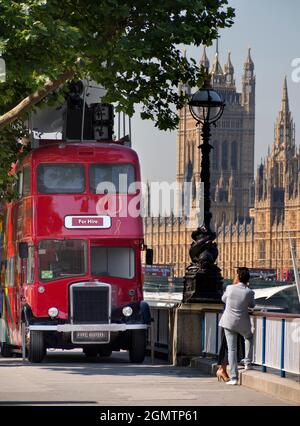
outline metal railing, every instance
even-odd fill
[[[292,373],[300,376],[300,315],[259,312],[255,312],[251,318],[254,334],[254,345],[253,360],[254,364],[261,366],[262,372],[267,372],[268,368],[274,369],[280,371],[281,376],[285,377],[286,373]],[[202,353],[205,354],[217,355],[219,351],[221,343],[221,329],[218,325],[221,314],[218,312],[205,312],[202,321]]]
[[[203,313],[202,322],[202,346],[201,351],[204,355],[208,354],[213,355],[217,355],[219,352],[221,344],[221,329],[219,326],[219,322],[222,314],[219,310],[217,311],[211,311]]]
[[[269,369],[275,369],[284,377],[287,372],[300,376],[300,315],[292,314],[265,312],[254,312],[251,318],[254,334],[254,345],[253,362],[265,372]],[[183,284],[182,280],[175,280],[171,278],[165,278],[163,283],[153,277],[146,285],[145,292],[145,299],[150,305],[153,322],[149,333],[148,346],[151,350],[151,354],[154,358],[154,352],[168,354],[168,359],[172,360],[174,341],[174,318],[177,307],[182,301],[182,294]],[[198,353],[216,356],[219,352],[222,339],[222,329],[218,326],[222,313],[220,309],[201,310],[201,326],[199,331],[201,335],[201,346]]]
[[[154,364],[154,356],[159,354],[164,357],[171,361],[172,357],[173,332],[174,328],[174,307],[166,306],[165,307],[151,306],[151,312],[152,322],[148,334],[147,349],[150,350],[151,358]]]

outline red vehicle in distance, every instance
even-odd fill
[[[294,283],[295,281],[295,276],[294,271],[295,270],[286,268],[287,269],[282,270],[281,273],[280,277],[282,281],[290,283]]]
[[[1,323],[1,352],[4,357],[11,356],[14,350],[26,352],[31,362],[42,362],[48,348],[71,349],[81,347],[87,356],[109,356],[112,350],[128,349],[130,362],[142,362],[145,358],[147,330],[151,320],[148,304],[143,299],[141,252],[143,248],[143,230],[140,212],[140,169],[137,154],[130,148],[116,143],[43,141],[43,145],[31,151],[18,167],[18,198],[7,204],[2,212],[3,224],[1,280],[3,291],[3,309]],[[128,207],[136,206],[136,214],[128,214]]]

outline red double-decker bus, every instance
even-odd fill
[[[31,362],[42,362],[48,348],[71,349],[81,347],[87,356],[109,356],[112,350],[128,349],[130,362],[143,362],[145,354],[147,329],[151,321],[149,307],[143,299],[141,253],[143,246],[143,236],[142,219],[139,212],[140,196],[140,169],[137,155],[131,148],[115,143],[86,142],[82,143],[43,141],[43,145],[31,151],[18,167],[18,198],[6,205],[2,212],[2,246],[1,281],[3,296],[3,306],[1,322],[1,352],[4,357],[11,356],[14,350],[26,352]]]

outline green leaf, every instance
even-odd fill
[[[174,110],[174,105],[179,109],[185,100],[177,94],[177,86],[179,82],[189,82],[191,87],[202,81],[203,77],[195,60],[185,58],[178,48],[179,44],[210,45],[217,36],[220,28],[230,27],[233,23],[234,11],[228,4],[227,0],[166,0],[159,2],[144,0],[30,0],[21,2],[4,0],[0,2],[0,49],[6,62],[7,80],[5,84],[0,85],[0,114],[8,112],[27,96],[43,86],[47,80],[55,80],[68,70],[75,70],[75,78],[80,79],[87,76],[104,86],[107,90],[106,100],[115,103],[118,109],[133,115],[136,105],[141,103],[144,107],[140,117],[153,120],[158,128],[164,130],[173,129],[177,126],[178,118]],[[7,176],[11,163],[20,157],[19,146],[16,141],[27,132],[24,123],[27,117],[19,116],[17,122],[0,131],[1,154],[0,159],[0,195],[12,196],[11,182],[12,178]],[[56,93],[47,96],[39,106],[62,102],[64,86]],[[74,65],[78,57],[82,58],[80,66]]]

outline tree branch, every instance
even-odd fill
[[[37,104],[42,100],[50,93],[58,89],[61,85],[74,76],[76,70],[68,70],[61,75],[58,79],[49,81],[45,84],[43,88],[39,89],[32,94],[25,98],[16,106],[1,116],[0,117],[0,130],[13,122],[18,118],[20,114],[27,112],[30,108]]]

